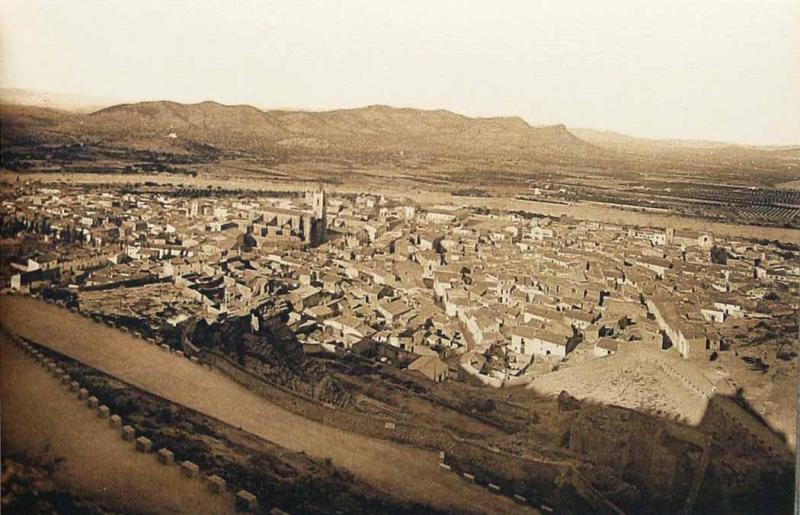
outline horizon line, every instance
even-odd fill
[[[112,107],[142,103],[170,102],[182,105],[197,105],[205,103],[213,103],[226,107],[251,107],[263,112],[274,111],[289,111],[315,113],[362,109],[372,107],[386,107],[394,109],[406,109],[430,112],[442,111],[472,119],[519,118],[533,128],[539,128],[563,126],[568,130],[591,131],[653,142],[676,143],[699,143],[742,147],[782,149],[800,147],[800,142],[784,143],[756,143],[701,137],[647,136],[634,134],[622,129],[610,127],[594,127],[583,125],[574,125],[564,122],[539,124],[532,122],[522,115],[516,114],[503,114],[479,115],[467,114],[443,107],[437,108],[379,103],[364,103],[356,105],[326,106],[266,105],[243,102],[224,102],[210,98],[193,101],[180,101],[167,98],[133,98],[125,99],[109,96],[26,88],[8,85],[0,86],[0,92],[15,91],[32,94],[74,97],[86,100],[87,104],[81,107],[50,106],[32,103],[8,102],[12,104],[57,109],[77,113],[90,107],[89,114]],[[106,105],[92,106],[89,100],[111,102]],[[0,102],[5,102],[5,98],[0,94]]]

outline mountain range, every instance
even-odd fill
[[[615,163],[633,161],[728,163],[759,163],[795,159],[800,153],[800,147],[749,147],[721,143],[647,139],[588,129],[568,129],[563,125],[536,127],[517,117],[472,118],[445,110],[426,110],[376,105],[360,108],[316,112],[297,110],[263,110],[247,105],[225,105],[209,101],[193,104],[159,101],[117,104],[90,111],[53,108],[54,98],[45,102],[45,107],[34,104],[42,98],[9,95],[5,89],[0,96],[3,101],[1,112],[4,146],[34,141],[51,142],[68,141],[161,150],[201,144],[223,151],[237,150],[330,155],[362,154],[389,156],[456,158],[483,158],[580,164]],[[73,99],[72,104],[89,105]]]

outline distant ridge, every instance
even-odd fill
[[[697,152],[720,151],[727,152],[737,149],[742,149],[769,152],[776,151],[799,150],[800,145],[767,146],[763,145],[742,145],[715,141],[701,140],[662,139],[636,137],[616,132],[582,128],[570,128],[571,132],[585,141],[606,149],[622,152],[650,154],[676,152],[682,151],[687,152]]]
[[[517,130],[534,129],[548,129],[552,135],[568,133],[596,148],[617,152],[643,154],[717,150],[734,148],[763,151],[800,152],[800,145],[750,145],[726,143],[718,141],[644,138],[607,130],[567,127],[562,124],[547,126],[531,126],[523,119],[515,116],[481,117],[469,117],[443,109],[431,110],[375,104],[363,107],[322,110],[300,108],[260,108],[245,104],[228,105],[210,100],[187,104],[164,100],[121,103],[118,99],[13,88],[0,88],[0,103],[7,105],[29,106],[60,110],[81,114],[138,111],[141,118],[157,118],[157,110],[161,107],[167,107],[180,119],[182,109],[196,114],[204,109],[222,111],[230,109],[262,113],[277,119],[284,117],[289,124],[293,118],[303,122],[321,124],[325,118],[344,118],[350,115],[370,116],[375,121],[382,116],[392,117],[396,120],[405,115],[409,124],[415,120],[425,122],[419,116],[426,113],[429,118],[439,117],[440,122],[448,119],[453,122],[471,120],[484,122],[486,130],[498,130],[511,129],[515,124]],[[308,131],[309,127],[299,127],[295,125],[294,130]],[[223,121],[218,116],[215,121]],[[569,143],[565,138],[561,143]]]
[[[170,101],[147,101],[103,106],[91,112],[71,111],[16,103],[20,96],[3,96],[2,123],[3,146],[36,142],[84,142],[146,150],[189,152],[200,147],[211,152],[254,152],[283,157],[323,156],[387,164],[399,158],[426,161],[430,159],[485,160],[492,162],[521,162],[563,165],[594,166],[603,168],[669,166],[694,166],[698,162],[716,166],[751,166],[765,161],[784,160],[783,167],[800,158],[800,147],[749,147],[715,142],[644,139],[612,132],[587,129],[569,129],[564,125],[532,126],[520,117],[471,117],[443,109],[429,110],[381,105],[323,111],[277,109],[264,110],[248,105],[227,105],[212,101],[187,104]]]
[[[107,98],[49,92],[14,88],[0,88],[0,101],[6,104],[40,107],[84,113],[90,112],[119,103],[118,99]]]
[[[558,156],[565,159],[593,155],[606,152],[570,133],[564,125],[533,127],[519,117],[498,117],[474,118],[444,110],[426,110],[375,105],[359,108],[318,111],[263,110],[247,105],[225,105],[211,101],[189,104],[166,101],[149,101],[108,106],[87,114],[68,114],[51,127],[51,131],[123,143],[160,139],[170,135],[223,149],[305,148],[330,153],[342,152],[379,153],[412,153],[462,156],[507,154],[533,157],[537,155]]]

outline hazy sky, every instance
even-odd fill
[[[211,99],[226,103],[248,103],[263,107],[298,107],[320,109],[380,104],[448,109],[470,115],[520,115],[533,125],[563,123],[575,127],[606,128],[640,136],[712,139],[746,143],[800,144],[800,1],[631,2],[447,1],[215,1],[3,0],[0,4],[0,58],[2,86],[123,99],[166,99],[189,102]]]

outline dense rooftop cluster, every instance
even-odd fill
[[[252,312],[265,304],[281,306],[297,336],[307,350],[370,352],[376,358],[413,369],[441,381],[456,367],[490,385],[525,383],[538,374],[553,370],[577,348],[582,359],[606,356],[625,344],[677,350],[684,358],[704,358],[726,348],[732,322],[776,317],[775,306],[764,307],[776,290],[796,293],[800,282],[800,260],[797,251],[762,242],[718,240],[710,233],[628,227],[610,224],[463,209],[451,206],[424,207],[375,195],[344,196],[331,199],[321,190],[301,196],[192,198],[163,191],[117,192],[22,185],[2,205],[2,232],[23,239],[11,263],[10,289],[29,291],[56,287],[77,295],[78,301],[99,311],[147,319],[153,324],[176,325],[198,315],[209,320]],[[128,288],[146,288],[148,300],[125,301]]]

